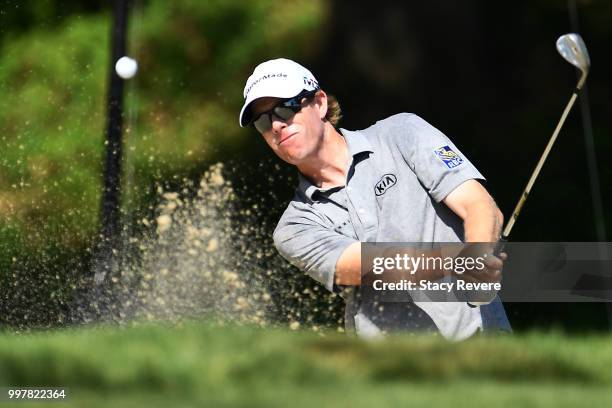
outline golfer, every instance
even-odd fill
[[[339,103],[324,91],[310,71],[294,61],[281,58],[260,63],[247,81],[244,90],[244,101],[239,120],[241,126],[253,125],[278,157],[298,168],[299,182],[295,194],[274,231],[274,243],[281,255],[330,290],[342,294],[346,303],[345,321],[347,328],[366,338],[377,337],[395,331],[433,331],[450,339],[463,340],[480,331],[511,330],[502,305],[497,296],[491,304],[475,307],[465,302],[371,302],[359,296],[362,281],[361,242],[497,242],[504,217],[480,181],[485,179],[452,142],[442,133],[415,114],[400,113],[381,120],[363,130],[351,131],[337,127],[341,114]],[[489,255],[483,280],[499,281],[504,258]]]

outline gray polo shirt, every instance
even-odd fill
[[[281,218],[274,232],[275,245],[282,256],[332,291],[336,290],[334,283],[335,266],[342,252],[353,242],[458,242],[463,241],[463,221],[441,201],[453,190],[467,180],[484,178],[477,170],[446,136],[415,114],[401,113],[380,121],[366,129],[357,131],[339,130],[346,140],[352,160],[349,165],[346,185],[324,190],[316,187],[300,174],[300,181],[293,198]],[[349,328],[354,327],[360,336],[369,337],[396,330],[425,330],[438,331],[447,338],[462,339],[471,336],[482,324],[479,308],[471,308],[464,302],[392,302],[371,304],[358,298],[358,290],[344,293],[347,306],[346,323]]]

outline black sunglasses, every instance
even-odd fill
[[[252,123],[255,128],[262,134],[272,128],[272,114],[284,121],[288,120],[301,110],[303,106],[303,99],[309,100],[315,95],[318,89],[311,91],[303,91],[295,97],[281,101],[272,108],[260,114]]]

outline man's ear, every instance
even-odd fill
[[[314,99],[317,107],[319,111],[319,116],[321,120],[325,120],[328,108],[328,101],[327,94],[322,90],[318,90],[316,94],[315,95],[315,99]]]

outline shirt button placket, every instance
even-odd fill
[[[359,214],[357,214],[355,210],[355,206],[349,194],[353,189],[348,185],[345,189],[346,202],[346,206],[349,213],[349,217],[351,220],[356,233],[360,240],[361,240],[364,235],[364,230],[362,220]]]

